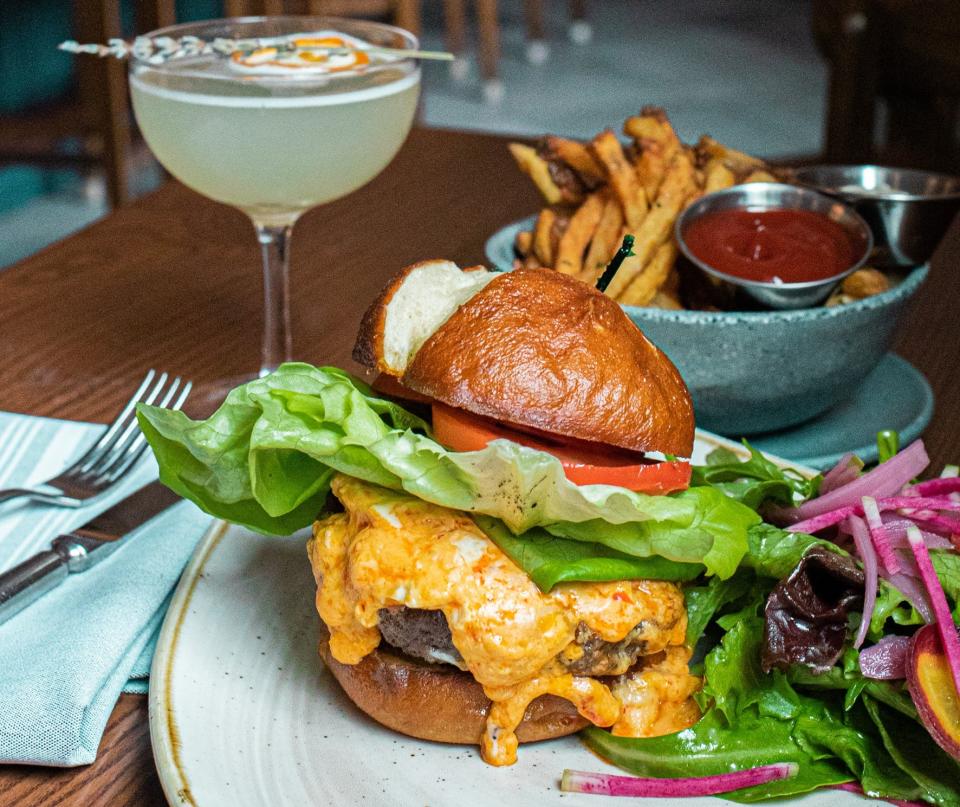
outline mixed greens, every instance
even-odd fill
[[[637,776],[677,779],[708,777],[789,763],[726,796],[744,803],[855,783],[869,796],[960,805],[960,700],[950,686],[955,670],[948,662],[960,612],[960,559],[955,544],[960,534],[960,485],[954,480],[907,484],[926,463],[921,444],[897,451],[896,435],[881,436],[883,464],[869,473],[849,454],[827,474],[810,478],[775,464],[748,446],[747,459],[721,448],[694,472],[690,489],[666,496],[650,496],[603,485],[573,486],[556,458],[505,440],[494,440],[482,451],[453,453],[433,440],[428,424],[339,369],[292,363],[235,390],[209,420],[195,423],[179,412],[141,406],[139,421],[158,459],[162,481],[212,515],[270,534],[288,534],[310,524],[325,506],[333,474],[340,472],[444,506],[471,512],[482,529],[545,591],[562,582],[642,578],[674,580],[685,586],[689,643],[696,646],[704,685],[697,697],[704,716],[690,730],[648,739],[621,738],[593,727],[583,733],[590,748]],[[944,691],[930,696],[931,680]]]

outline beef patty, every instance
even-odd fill
[[[438,610],[413,609],[401,606],[380,609],[379,614],[379,629],[384,640],[393,647],[412,657],[432,663],[446,663],[465,669],[462,657],[453,644],[450,629],[442,612]],[[561,654],[559,659],[573,675],[596,676],[618,675],[627,671],[646,650],[646,643],[642,638],[645,628],[642,622],[635,626],[621,642],[605,642],[597,633],[581,622],[576,629],[575,642],[584,651],[577,658],[567,658],[567,654]]]

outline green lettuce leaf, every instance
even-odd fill
[[[178,412],[140,405],[139,422],[156,455],[164,483],[211,514],[269,534],[288,534],[309,524],[322,509],[333,472],[340,472],[438,504],[500,519],[515,535],[543,526],[558,537],[601,545],[635,558],[659,557],[682,564],[701,564],[709,575],[732,576],[747,549],[747,528],[760,521],[758,514],[707,486],[668,496],[649,496],[606,485],[576,486],[567,481],[560,463],[550,455],[501,439],[476,452],[449,452],[430,438],[427,424],[395,404],[376,398],[367,386],[342,370],[289,362],[267,376],[231,391],[223,405],[207,421],[195,422]]]
[[[561,582],[592,582],[641,579],[688,581],[701,576],[704,568],[701,564],[681,563],[657,556],[637,557],[618,552],[602,545],[559,538],[538,527],[516,537],[502,522],[487,516],[474,516],[475,523],[543,590],[548,591]]]

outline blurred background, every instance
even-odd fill
[[[498,0],[77,0],[4,0],[0,5],[0,270],[157,186],[164,178],[131,124],[122,63],[69,55],[55,49],[60,41],[104,42],[112,36],[130,37],[170,23],[249,13],[326,13],[387,19],[420,32],[424,48],[453,50],[457,61],[424,65],[421,123],[434,126],[537,136],[546,133],[588,138],[604,126],[615,127],[646,103],[665,107],[683,140],[693,141],[706,132],[735,148],[783,162],[874,162],[960,173],[960,47],[960,2],[956,0]]]

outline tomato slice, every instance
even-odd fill
[[[456,451],[482,450],[493,439],[507,439],[551,454],[559,459],[569,480],[578,485],[605,484],[623,487],[634,491],[652,494],[663,494],[688,488],[691,476],[690,463],[683,461],[670,461],[658,462],[647,460],[640,453],[578,440],[571,440],[542,432],[534,433],[511,428],[489,418],[480,417],[434,401],[432,407],[434,435],[438,441]]]
[[[372,381],[371,386],[374,391],[392,398],[424,404],[430,405],[434,403],[434,399],[416,392],[405,387],[400,383],[398,379],[385,373],[381,373]]]

